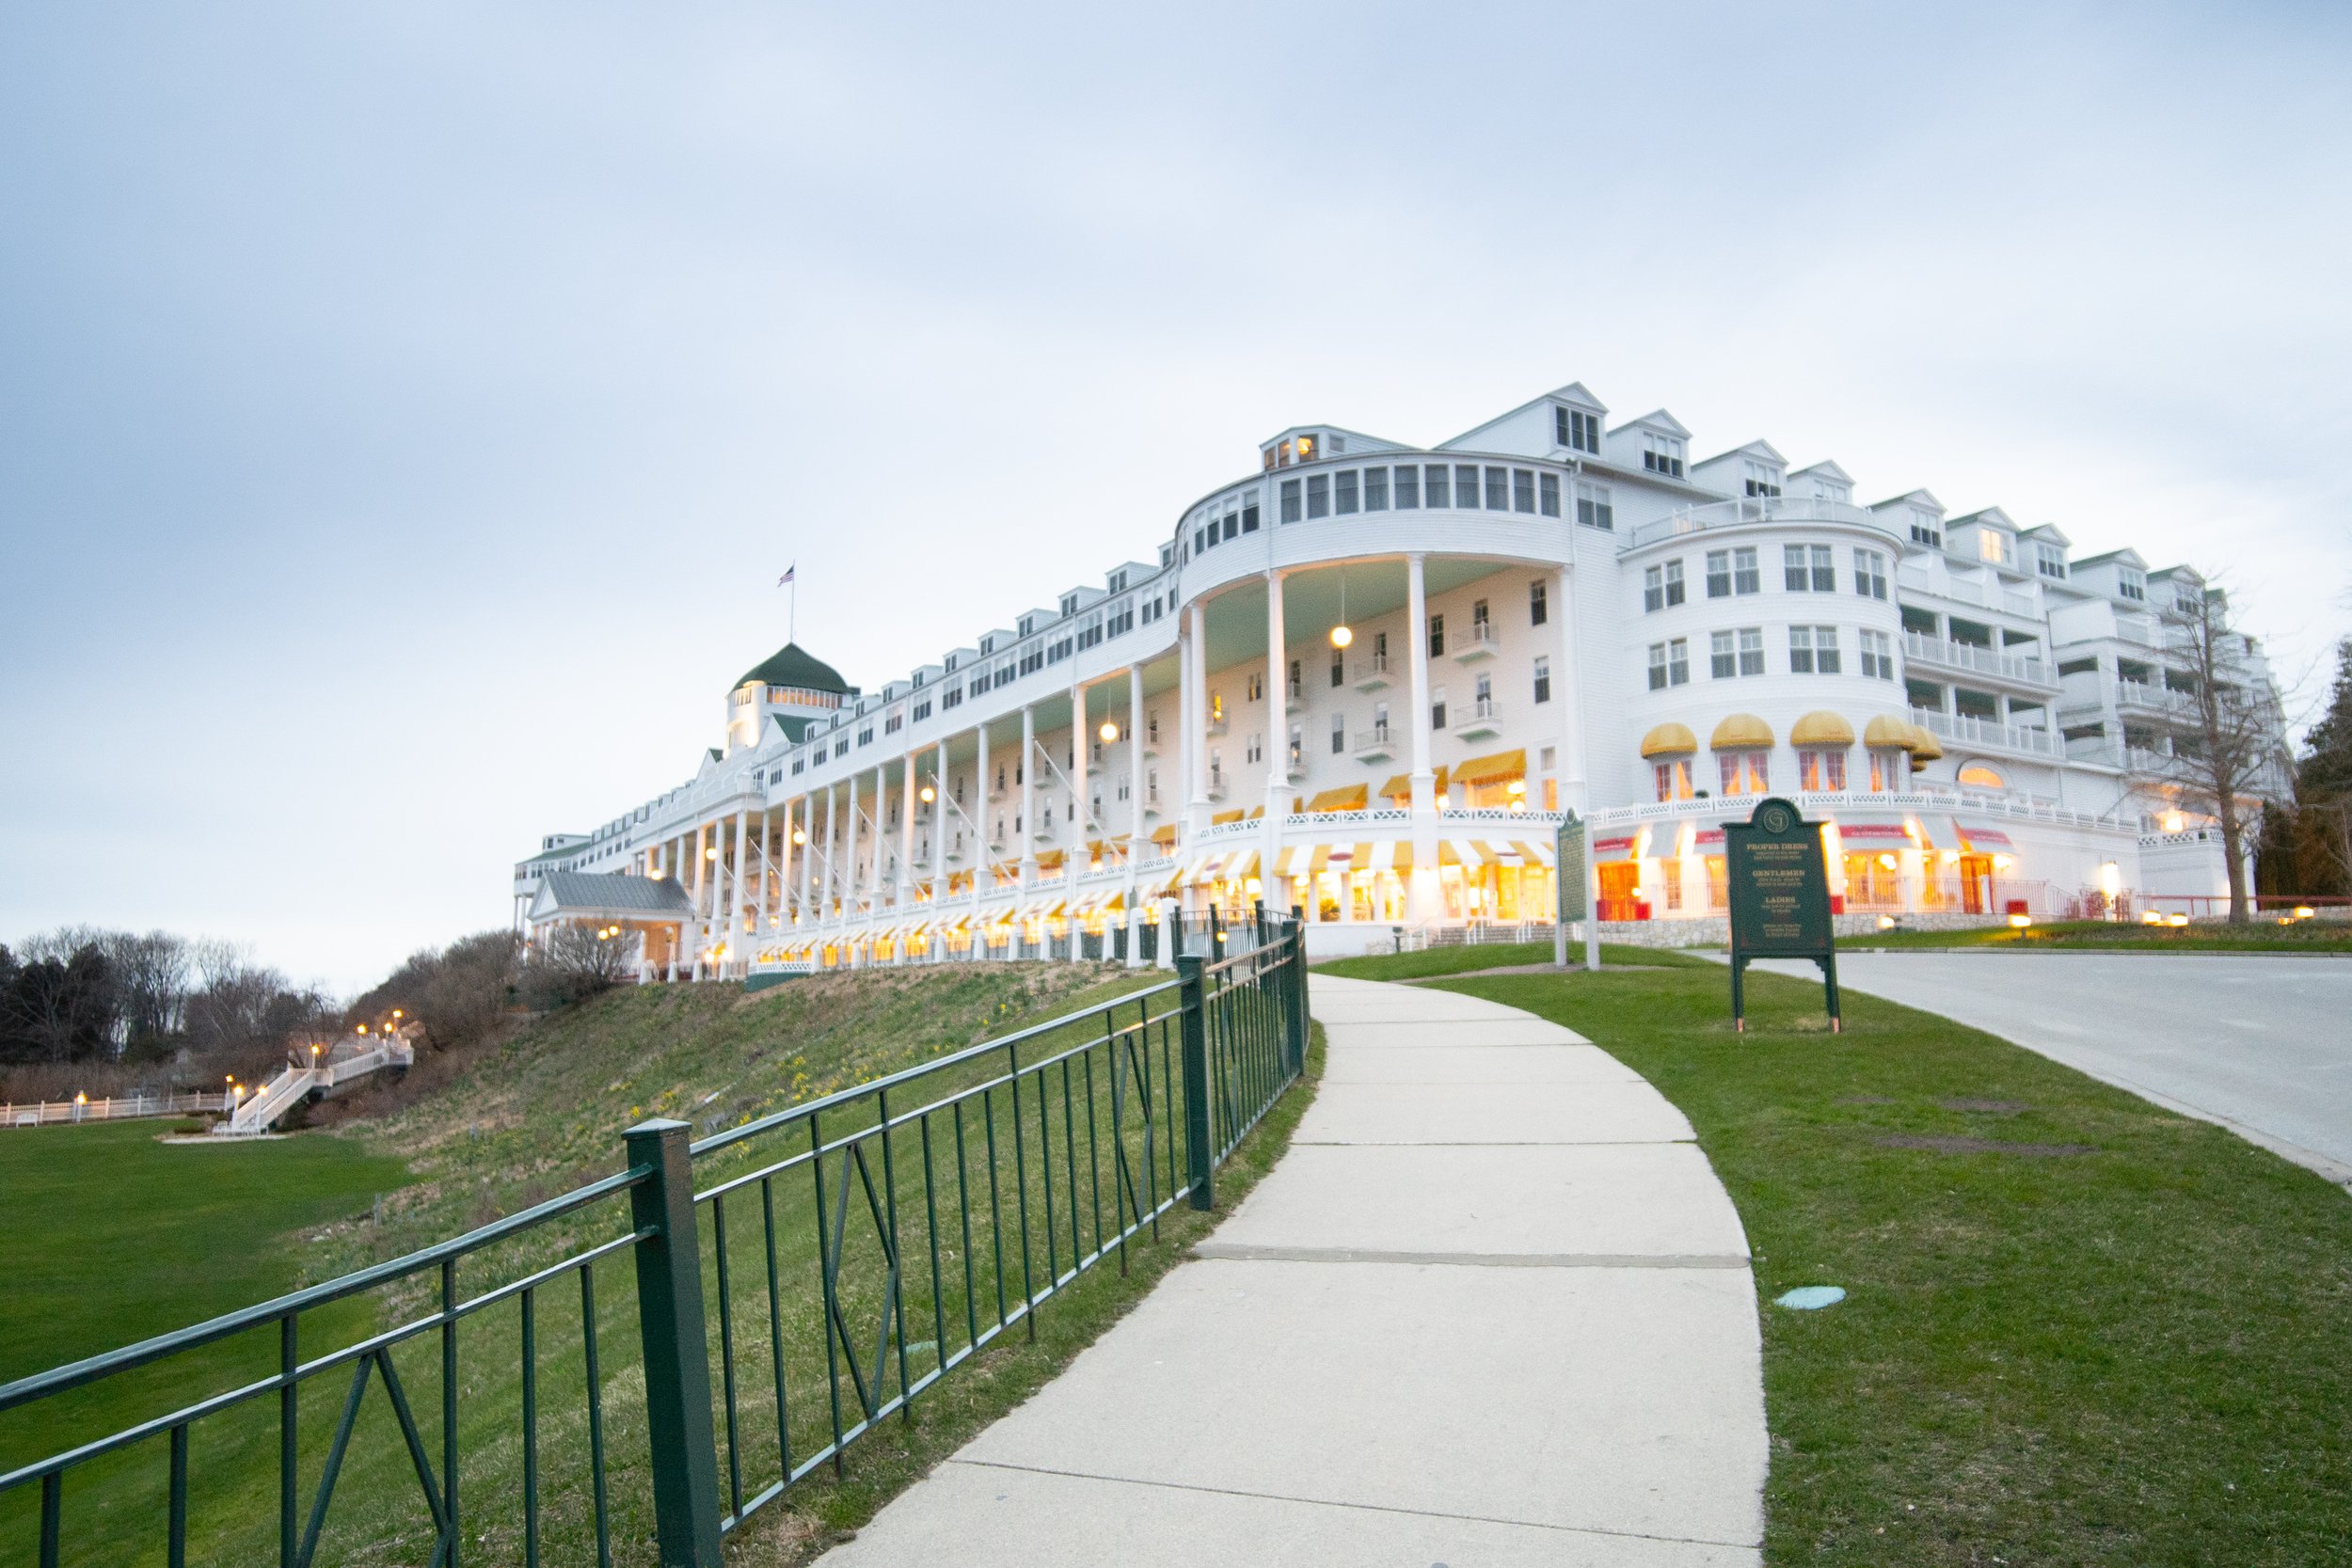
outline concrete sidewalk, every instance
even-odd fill
[[[1279,1568],[1463,1568],[1547,1564],[1694,1568],[1758,1562],[1766,1449],[1756,1304],[1741,1226],[1682,1117],[1639,1076],[1574,1034],[1518,1010],[1444,991],[1315,976],[1310,997],[1329,1041],[1326,1077],[1285,1157],[1214,1236],[1059,1378],[888,1506],[858,1539],[821,1560],[834,1567],[1248,1564]]]

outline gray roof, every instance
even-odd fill
[[[556,871],[546,875],[531,912],[533,919],[558,918],[574,915],[613,915],[631,918],[667,918],[691,914],[691,905],[685,892],[674,879]]]

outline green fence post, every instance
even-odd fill
[[[1309,1013],[1307,1002],[1308,971],[1304,947],[1303,926],[1293,922],[1289,931],[1289,952],[1286,959],[1289,1008],[1288,1025],[1292,1073],[1294,1077],[1303,1075],[1304,1062],[1309,1041]]]
[[[1184,1089],[1187,1157],[1190,1180],[1190,1205],[1196,1210],[1211,1210],[1214,1202],[1205,1008],[1203,1003],[1201,957],[1187,954],[1177,957],[1180,992],[1182,1067]]]
[[[718,1474],[697,1223],[693,1210],[688,1123],[656,1118],[628,1130],[624,1136],[629,1164],[651,1167],[653,1177],[631,1190],[633,1224],[642,1234],[634,1249],[644,1368],[659,1560],[664,1568],[723,1568]]]

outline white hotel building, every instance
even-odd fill
[[[1722,929],[1723,830],[1768,792],[1791,796],[1825,827],[1833,890],[1849,922],[2063,913],[2099,895],[2210,895],[2225,886],[2217,842],[2143,783],[2183,715],[2157,605],[2206,590],[2185,568],[2153,571],[2128,548],[2080,559],[2056,527],[2021,527],[1997,508],[1952,518],[1926,489],[1863,505],[1834,461],[1795,468],[1762,439],[1699,460],[1687,430],[1663,409],[1613,424],[1601,401],[1573,383],[1426,449],[1327,425],[1292,428],[1265,442],[1251,471],[1189,506],[1157,547],[866,692],[794,645],[749,671],[728,693],[724,735],[687,782],[588,833],[554,833],[516,872],[516,921],[531,932],[571,922],[642,942],[647,977],[993,956],[1138,956],[1166,911],[1298,910],[1317,952],[1390,946],[1398,928],[1549,921],[1556,825],[1571,808],[1592,821],[1600,916],[1696,940]],[[2239,640],[2249,680],[2268,681],[2258,646]]]

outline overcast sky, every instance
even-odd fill
[[[352,990],[417,946],[507,920],[510,866],[548,831],[587,829],[691,773],[736,676],[784,641],[783,568],[799,562],[801,641],[871,687],[1158,543],[1189,500],[1253,466],[1261,437],[1311,420],[1428,443],[1574,378],[1627,417],[1663,404],[1696,433],[1695,456],[1764,436],[1798,465],[1835,457],[1871,500],[1924,484],[1957,513],[1979,507],[2226,575],[2245,622],[2298,671],[2346,628],[2352,569],[2352,24],[2343,5],[1040,7],[205,4],[0,8],[0,938],[72,920],[230,935],[297,976]]]

